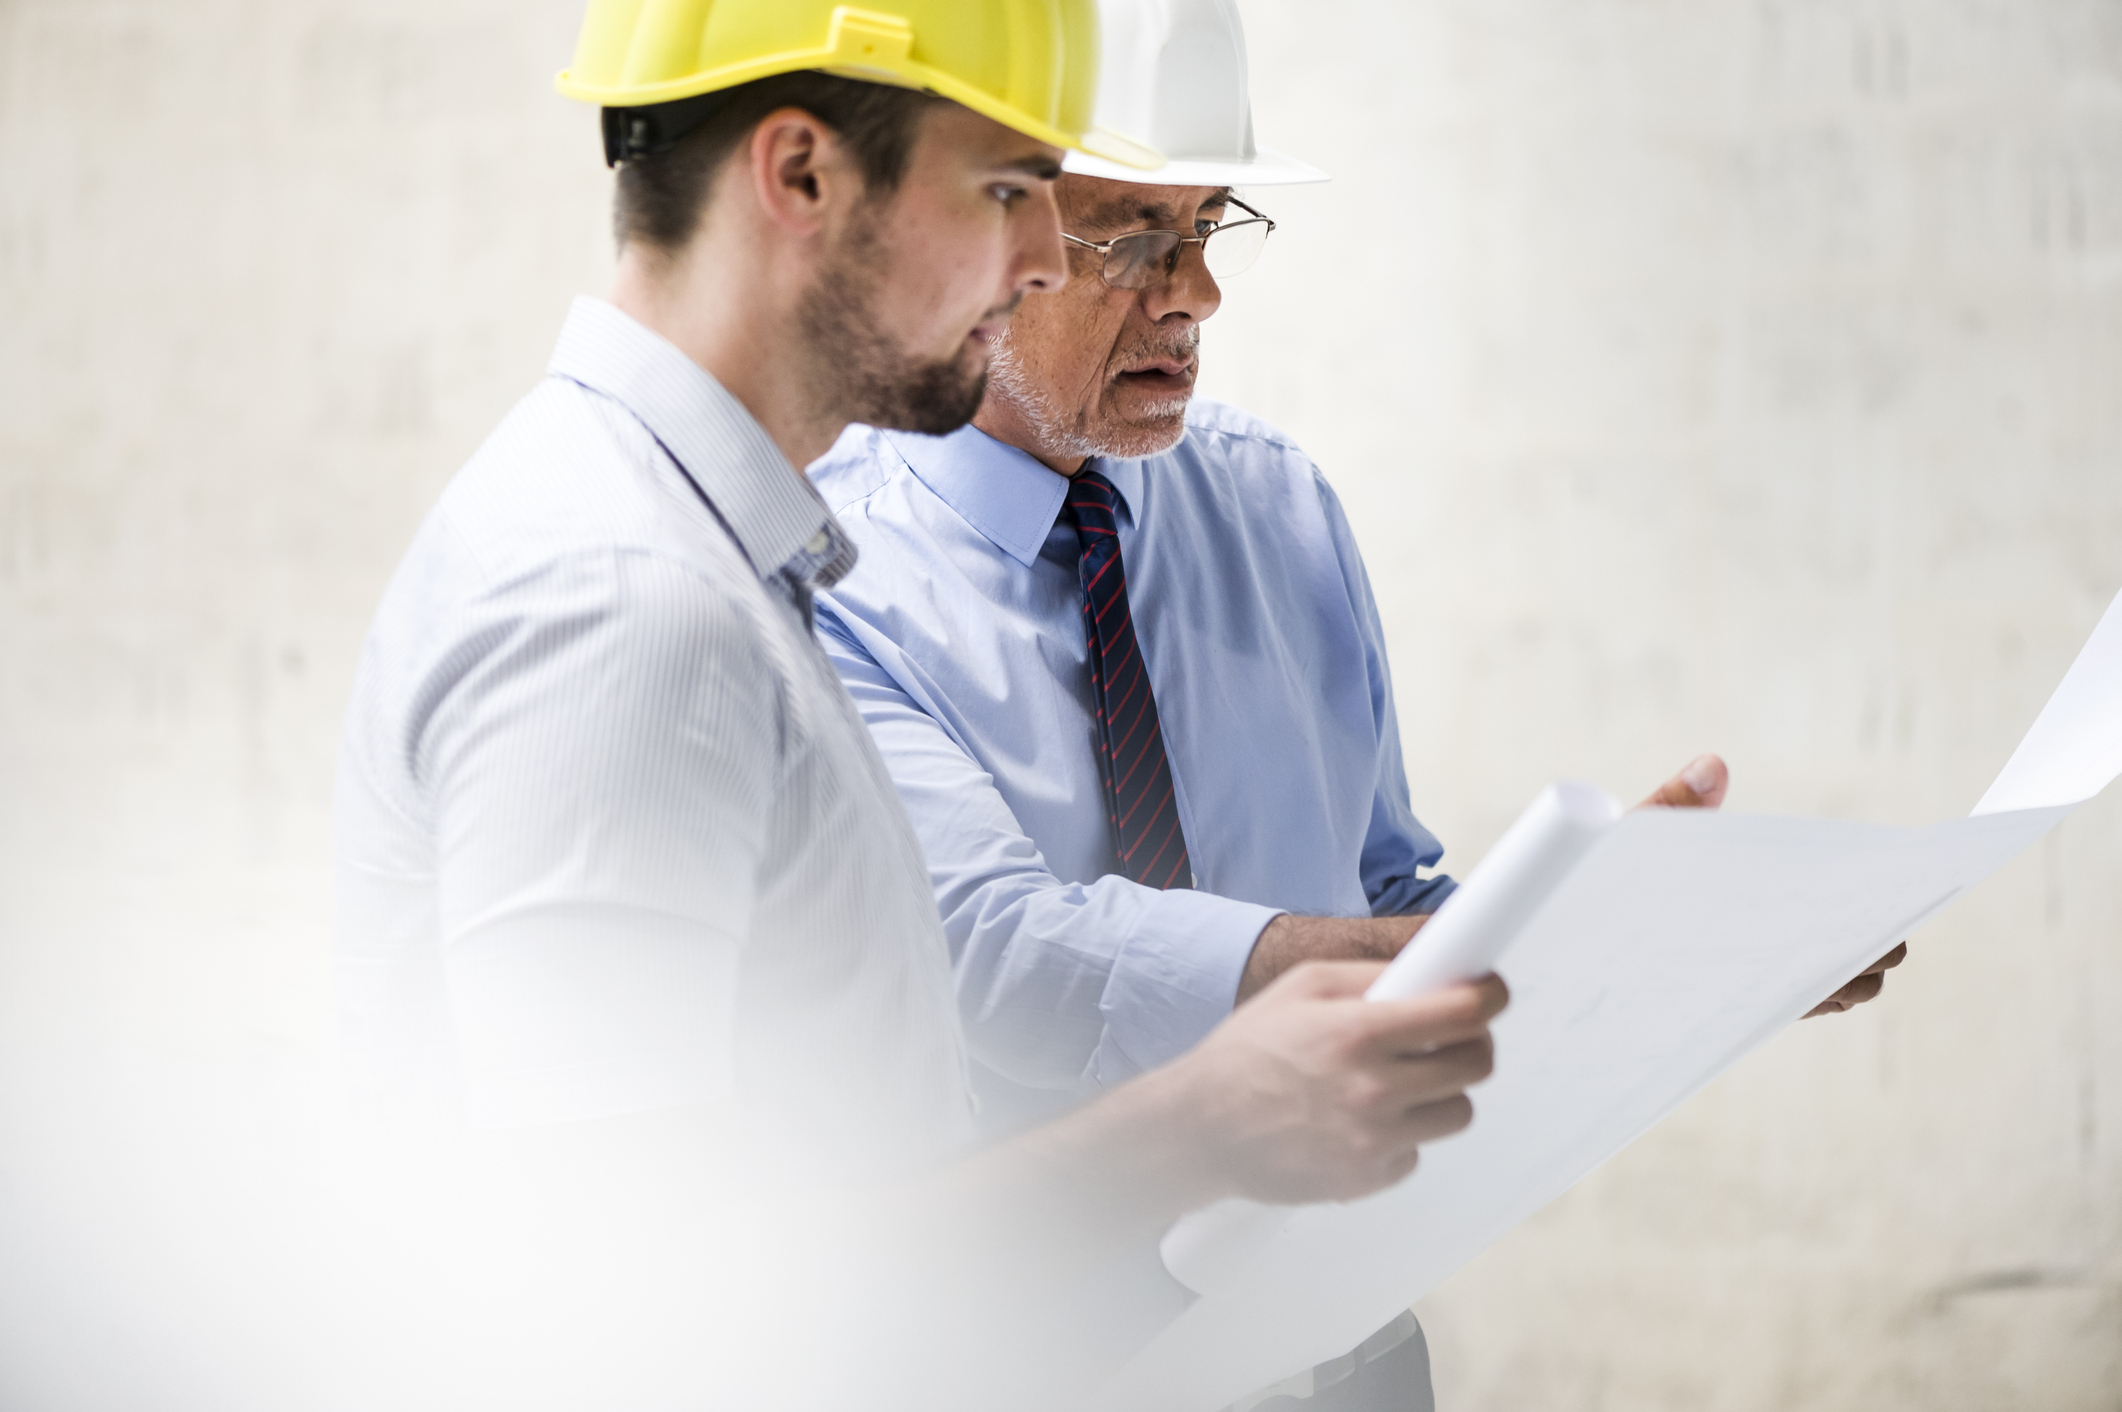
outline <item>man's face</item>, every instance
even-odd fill
[[[1072,473],[1089,456],[1139,457],[1167,449],[1178,441],[1197,372],[1199,325],[1217,310],[1221,292],[1204,264],[1202,245],[1184,245],[1175,270],[1142,290],[1111,288],[1100,277],[1101,255],[1070,245],[1071,276],[1065,288],[1027,299],[999,345],[978,423],[993,436],[1023,447],[1064,473]],[[1151,186],[1068,174],[1056,187],[1064,231],[1097,243],[1134,231],[1160,229],[1200,234],[1225,216],[1228,188]]]
[[[815,373],[820,393],[858,422],[936,434],[965,425],[980,404],[993,349],[1025,294],[1059,287],[1067,276],[1053,191],[1060,152],[954,104],[938,104],[925,115],[905,177],[891,195],[863,203],[833,236],[819,275],[801,307],[809,342],[824,355]]]

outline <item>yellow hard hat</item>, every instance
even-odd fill
[[[933,92],[1038,140],[1144,169],[1162,165],[1162,155],[1133,140],[1091,127],[1099,53],[1095,0],[892,0],[888,11],[815,0],[590,0],[573,63],[555,81],[562,95],[612,109],[637,109],[670,103],[784,73],[809,70]]]

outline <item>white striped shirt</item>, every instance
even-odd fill
[[[386,1103],[457,1106],[476,1124],[536,1124],[689,1103],[726,1103],[774,1147],[892,1166],[928,1160],[962,1139],[969,1125],[965,1067],[943,936],[918,845],[870,736],[809,631],[809,597],[851,567],[854,550],[816,495],[737,400],[674,346],[609,305],[585,298],[573,308],[548,371],[442,494],[384,595],[361,660],[343,743],[335,806],[341,1010],[356,1057]]]

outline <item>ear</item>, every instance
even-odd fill
[[[757,201],[771,220],[799,238],[813,236],[825,227],[834,208],[854,205],[861,197],[862,179],[833,130],[806,110],[789,106],[769,114],[753,129],[748,146],[749,172]]]

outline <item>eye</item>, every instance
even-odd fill
[[[989,187],[990,195],[1007,209],[1022,201],[1029,193],[1025,186],[1009,183],[995,183]]]

